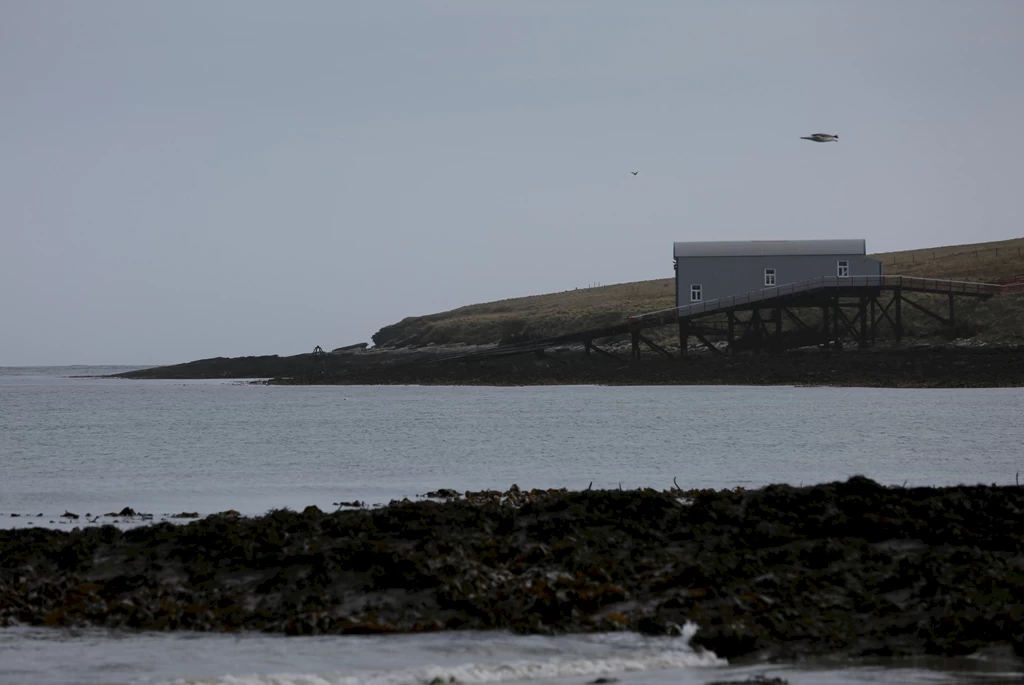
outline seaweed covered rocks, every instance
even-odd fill
[[[182,525],[162,523],[123,532],[111,526],[61,531],[34,529],[0,530],[0,624],[95,625],[161,630],[262,630],[293,634],[403,632],[469,628],[542,633],[620,630],[667,633],[689,620],[701,626],[693,642],[726,657],[754,654],[780,656],[839,651],[854,655],[965,654],[994,643],[1020,647],[1024,629],[1024,534],[1021,530],[1024,489],[1014,487],[886,488],[859,476],[845,482],[800,488],[778,485],[755,490],[696,491],[515,491],[514,496],[452,497],[445,501],[396,502],[382,509],[277,511],[255,519],[217,514]]]

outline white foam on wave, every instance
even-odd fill
[[[575,676],[598,677],[630,672],[725,666],[728,662],[709,651],[696,652],[688,644],[698,626],[688,623],[680,629],[681,637],[670,641],[670,647],[654,650],[641,650],[628,654],[604,657],[561,657],[544,660],[519,660],[493,664],[471,663],[453,666],[428,665],[420,667],[390,670],[343,671],[319,673],[294,673],[230,675],[209,679],[174,680],[166,685],[485,685],[503,683],[552,680]]]

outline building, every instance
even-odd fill
[[[676,305],[680,306],[821,277],[846,277],[862,275],[882,275],[882,263],[866,255],[866,241],[862,239],[839,239],[833,240],[707,241],[673,243],[676,279]]]

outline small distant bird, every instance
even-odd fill
[[[638,171],[632,171],[631,174],[635,176],[636,175],[638,174]]]
[[[813,135],[801,137],[803,139],[821,143],[828,142],[838,142],[839,137],[838,134],[832,134],[814,133]]]

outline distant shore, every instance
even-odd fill
[[[797,658],[818,653],[856,657],[925,654],[961,655],[992,648],[1024,654],[1024,612],[1018,594],[1024,583],[1024,537],[1016,524],[1024,504],[1022,487],[887,488],[860,476],[843,482],[803,487],[775,485],[755,490],[519,491],[464,493],[437,491],[425,502],[397,501],[379,509],[277,511],[254,519],[220,513],[183,525],[160,523],[127,531],[108,526],[62,531],[35,529],[0,530],[0,625],[96,626],[150,630],[263,631],[297,634],[401,633],[464,629],[498,629],[540,634],[625,630],[664,635],[690,620],[701,626],[693,642],[724,657]]]
[[[514,386],[526,385],[779,385],[912,388],[967,388],[1024,387],[1024,345],[916,344],[899,347],[883,346],[867,350],[798,350],[781,353],[722,355],[706,352],[689,354],[685,361],[649,355],[630,365],[621,353],[619,361],[597,356],[585,357],[580,349],[565,348],[539,357],[532,354],[475,361],[437,361],[443,356],[461,348],[443,348],[369,351],[315,358],[311,355],[218,358],[116,374],[121,378],[207,379],[212,378],[260,378],[274,384],[384,385],[389,384]]]

